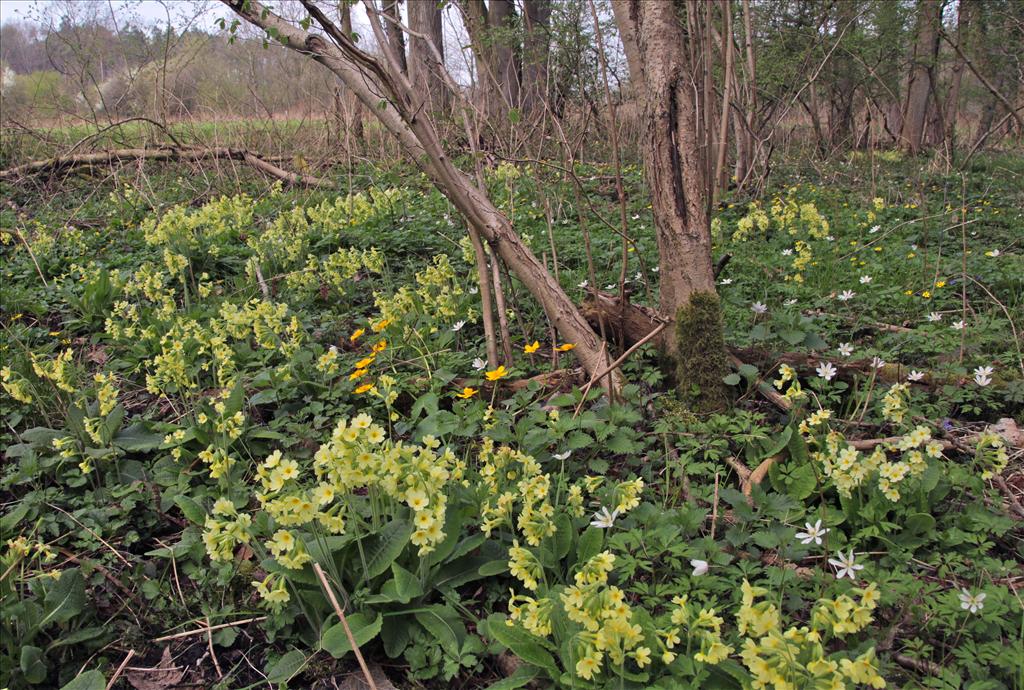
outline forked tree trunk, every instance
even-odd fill
[[[666,329],[663,347],[675,355],[680,393],[701,408],[712,409],[725,405],[722,377],[727,373],[720,307],[714,284],[707,199],[706,142],[697,139],[698,106],[693,63],[686,57],[689,39],[673,3],[642,0],[614,0],[613,9],[621,34],[636,36],[636,60],[629,65],[634,88],[643,94],[645,130],[642,145],[646,177],[651,197],[659,255],[660,288],[659,312],[662,319],[675,321],[675,328]],[[688,4],[693,26],[705,20],[699,3]]]
[[[500,256],[507,266],[539,302],[563,339],[576,345],[574,352],[587,373],[593,376],[603,373],[607,361],[601,341],[560,285],[514,231],[509,221],[466,173],[458,169],[442,146],[430,115],[414,109],[415,97],[412,86],[392,55],[385,63],[361,49],[328,20],[312,0],[302,0],[304,6],[330,36],[332,43],[317,35],[311,34],[288,22],[265,7],[257,0],[220,0],[245,21],[271,33],[282,45],[305,55],[328,68],[350,88],[388,131],[396,138],[409,158],[421,169]],[[379,42],[386,41],[376,12],[367,4],[372,28]],[[601,380],[613,388],[618,386],[618,373]]]

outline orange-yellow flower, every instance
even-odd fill
[[[369,371],[363,367],[362,369],[358,369],[352,372],[349,377],[349,380],[355,380],[365,375]]]
[[[358,387],[353,391],[357,394],[363,394],[369,391],[375,387],[373,383],[367,383]]]
[[[531,344],[525,345],[523,349],[524,353],[531,354],[535,352],[539,349],[540,345],[539,341],[535,341]]]
[[[496,369],[484,373],[488,381],[496,381],[508,375],[508,371],[503,365],[499,365],[500,366]]]
[[[350,335],[350,342],[354,342],[360,338],[365,332],[365,328],[359,328]]]
[[[478,390],[471,387],[464,387],[461,393],[456,394],[456,398],[457,397],[464,399],[468,399],[477,394]]]
[[[375,355],[372,355],[361,360],[354,365],[355,369],[364,369],[368,367],[375,359]]]
[[[376,354],[381,352],[386,349],[387,345],[387,341],[383,339],[374,344],[372,348],[373,353]]]
[[[574,343],[567,343],[557,346],[556,350],[560,352],[566,352],[571,350],[576,347]]]
[[[373,332],[378,333],[384,329],[391,324],[391,319],[383,319],[372,326]]]

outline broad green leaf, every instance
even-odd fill
[[[47,666],[43,654],[43,650],[37,647],[29,645],[24,645],[20,651],[20,668],[22,673],[27,681],[32,684],[38,684],[43,682],[47,676]]]
[[[580,537],[577,547],[577,564],[583,564],[584,563],[599,553],[603,545],[603,531],[597,528],[589,527]]]
[[[366,571],[370,579],[386,572],[408,543],[413,531],[412,525],[407,521],[396,519],[386,525],[376,534],[367,539],[364,548],[366,559]]]
[[[500,644],[508,648],[511,653],[528,663],[546,669],[552,677],[558,677],[559,672],[555,659],[542,645],[540,639],[528,633],[519,627],[507,625],[505,616],[498,614],[491,614],[487,620],[487,630],[490,637]]]
[[[274,684],[285,683],[301,671],[305,665],[307,660],[305,654],[298,650],[293,650],[288,652],[277,660],[272,667],[267,670],[267,681]]]
[[[529,664],[522,664],[511,675],[499,681],[488,686],[484,690],[514,690],[525,686],[540,675],[538,668]]]
[[[374,614],[373,619],[363,611],[346,617],[351,632],[356,644],[361,647],[375,638],[380,632],[382,625],[382,617],[378,614]],[[322,648],[336,658],[341,658],[351,651],[352,647],[342,622],[340,621],[324,632],[321,643]]]
[[[105,676],[98,670],[91,670],[79,675],[60,689],[63,690],[104,690],[107,683]]]
[[[391,582],[394,582],[395,592],[400,603],[407,603],[414,598],[423,595],[424,592],[418,578],[412,573],[396,563],[392,563],[391,568],[394,578]]]
[[[726,385],[733,386],[737,385],[741,382],[741,378],[739,374],[735,373],[732,373],[723,377],[723,381]]]
[[[152,451],[163,445],[164,435],[148,431],[144,423],[138,422],[122,430],[113,440],[114,445],[126,451],[141,452]]]
[[[412,631],[407,616],[403,615],[392,615],[383,618],[383,624],[380,635],[386,655],[392,659],[396,659],[403,653],[410,643]]]
[[[442,605],[435,605],[416,611],[415,618],[430,634],[433,639],[447,652],[454,657],[458,657],[461,640],[466,634],[464,626],[461,621],[457,612],[450,608]]]
[[[40,629],[50,623],[61,623],[69,620],[82,612],[86,603],[85,585],[83,576],[78,568],[63,570],[59,579],[48,589],[44,598],[44,615],[38,624]]]
[[[478,574],[483,577],[491,577],[509,571],[508,559],[496,559],[485,563],[478,568]]]
[[[205,524],[207,515],[205,510],[193,499],[183,494],[179,494],[174,497],[174,501],[187,519],[194,524],[201,525]]]

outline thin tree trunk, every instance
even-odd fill
[[[755,150],[755,122],[757,107],[757,93],[756,62],[753,42],[751,8],[749,0],[742,0],[744,32],[744,42],[746,58],[745,89],[746,94],[744,140],[742,145],[743,155],[742,162],[738,155],[736,173],[737,186],[742,188],[749,177],[755,162],[753,158]]]
[[[938,50],[941,7],[940,0],[917,0],[917,26],[902,126],[900,133],[900,145],[912,154],[918,154],[922,148],[930,98],[933,90],[934,67]]]
[[[956,133],[960,111],[960,98],[963,72],[965,64],[962,52],[965,37],[970,24],[971,3],[961,0],[958,7],[956,43],[957,53],[952,68],[951,83],[944,109],[945,116],[947,148],[952,156],[955,149]]]
[[[548,77],[548,64],[550,48],[550,22],[552,10],[551,0],[523,0],[525,31],[522,60],[522,77],[523,83],[522,106],[524,113],[529,116],[536,111],[541,111],[549,93]]]
[[[346,125],[355,139],[360,144],[365,144],[363,121],[364,115],[363,106],[354,92],[346,87],[344,95],[344,99],[346,118]],[[349,36],[353,33],[350,4],[343,0],[338,3],[342,31]]]
[[[401,16],[399,7],[401,0],[383,0],[382,14],[390,20],[384,22],[384,31],[387,38],[387,43],[398,62],[402,73],[408,75],[408,68],[405,45],[405,35],[399,25],[401,21]]]
[[[726,161],[728,130],[730,112],[731,86],[734,80],[733,67],[733,52],[732,13],[731,0],[724,0],[722,7],[724,22],[722,41],[722,47],[725,57],[725,70],[722,86],[723,93],[718,136],[716,162],[713,182],[712,207],[717,206],[722,191],[726,188],[725,165]]]
[[[411,0],[408,4],[409,27],[416,35],[409,36],[409,71],[410,81],[421,89],[426,86],[424,94],[430,105],[430,109],[435,113],[445,110],[447,103],[447,89],[436,65],[438,56],[443,64],[445,54],[441,8],[435,0]]]

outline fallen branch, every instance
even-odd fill
[[[930,661],[917,659],[900,653],[893,655],[894,660],[900,665],[912,670],[929,675],[938,676],[942,674],[942,666]]]
[[[642,339],[637,342],[607,367],[602,371],[591,378],[584,389],[581,400],[576,409],[573,416],[575,418],[579,413],[594,383],[602,379],[623,364],[629,356],[642,346],[656,337],[667,327],[668,322],[662,322]]]
[[[857,450],[865,451],[872,450],[881,445],[895,445],[902,441],[904,437],[884,437],[886,438],[863,439],[852,440],[847,442]],[[932,439],[941,443],[944,451],[957,447],[953,441],[944,439]]]
[[[231,627],[234,627],[265,620],[267,616],[260,616],[211,626],[207,626],[179,633],[163,636],[155,639],[153,642],[163,642],[198,635],[208,634],[214,631]]]
[[[225,147],[193,148],[168,146],[156,148],[130,148],[61,156],[34,161],[0,171],[0,179],[7,180],[39,175],[51,175],[60,172],[68,172],[79,168],[113,164],[140,160],[196,162],[219,159],[240,161],[270,176],[293,185],[331,188],[335,186],[330,180],[286,171],[258,155],[243,149],[233,149]]]

